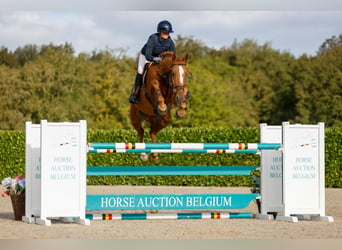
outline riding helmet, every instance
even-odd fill
[[[172,25],[169,21],[165,20],[164,20],[160,22],[159,21],[157,28],[158,33],[160,30],[160,32],[169,33],[173,33],[172,26]]]

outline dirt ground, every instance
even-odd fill
[[[338,239],[342,240],[342,189],[326,189],[326,214],[335,218],[333,223],[313,221],[301,221],[295,223],[276,221],[270,221],[255,219],[223,219],[215,220],[211,219],[191,220],[132,220],[92,221],[90,226],[85,226],[72,223],[64,223],[54,219],[51,226],[47,227],[34,224],[29,224],[19,221],[14,220],[13,212],[11,202],[9,197],[0,197],[0,223],[1,227],[0,236],[1,239]],[[135,193],[246,193],[250,193],[250,188],[184,187],[145,187],[123,186],[88,186],[88,194]],[[249,211],[257,214],[257,206],[254,201],[243,211]]]

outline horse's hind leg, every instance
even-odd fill
[[[158,142],[157,141],[157,133],[169,124],[171,117],[170,112],[161,118],[162,117],[160,117],[156,119],[151,122],[150,133],[151,141],[154,143]],[[158,153],[152,153],[151,156],[151,162],[157,162],[158,158]]]
[[[150,133],[151,141],[152,143],[156,143],[157,132],[159,131],[153,130],[151,127]],[[155,163],[156,161],[157,163],[158,157],[158,153],[152,153],[151,156],[151,162]]]
[[[140,122],[136,128],[133,124],[134,127],[138,133],[139,138],[139,142],[142,143],[144,142],[144,130],[141,125],[141,124]],[[141,161],[146,161],[148,160],[148,156],[147,153],[140,153],[140,157]]]
[[[131,105],[130,114],[131,121],[132,125],[137,132],[139,137],[139,142],[142,143],[144,142],[144,130],[142,126],[142,122],[138,114],[138,112],[134,107],[133,109],[133,105]],[[140,155],[140,159],[143,161],[147,161],[148,157],[146,153],[141,153]]]

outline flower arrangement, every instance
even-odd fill
[[[25,179],[23,174],[19,174],[14,178],[8,177],[2,180],[1,185],[6,188],[6,190],[2,192],[2,196],[7,196],[17,194],[21,194],[25,193]]]

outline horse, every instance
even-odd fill
[[[145,72],[143,76],[143,84],[140,91],[138,104],[130,104],[130,120],[132,125],[137,132],[139,137],[139,142],[144,143],[144,130],[141,124],[145,121],[150,124],[150,137],[152,142],[155,143],[157,139],[157,133],[169,124],[171,120],[171,108],[178,107],[175,117],[179,119],[185,116],[187,108],[187,101],[190,96],[186,82],[188,71],[186,67],[188,57],[187,53],[184,58],[178,57],[174,52],[165,52],[160,55],[162,59],[160,63],[153,62],[149,63],[145,66]],[[151,162],[156,162],[158,159],[158,153],[152,153],[151,158]],[[143,161],[147,161],[148,157],[146,153],[141,153],[139,158]]]

